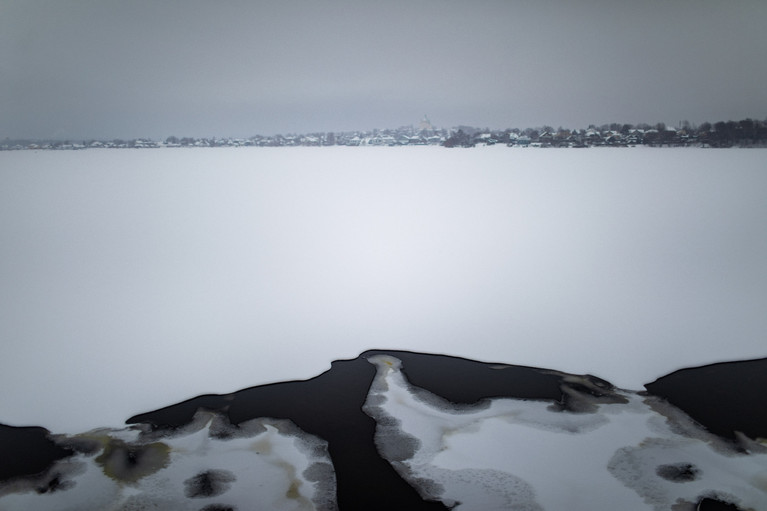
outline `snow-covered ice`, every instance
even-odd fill
[[[365,410],[377,420],[376,443],[382,455],[394,465],[400,475],[418,488],[424,498],[438,499],[457,511],[526,510],[577,510],[606,509],[645,510],[694,509],[701,497],[719,497],[746,509],[763,509],[767,500],[767,447],[758,444],[756,453],[745,454],[733,448],[654,396],[642,397],[634,392],[616,390],[612,402],[598,403],[596,411],[578,413],[556,410],[546,401],[498,398],[467,406],[458,406],[424,390],[412,387],[401,371],[401,362],[393,356],[379,355],[369,359],[378,369]]]
[[[7,511],[37,510],[120,511],[154,509],[221,511],[255,508],[324,511],[411,509],[422,511],[495,511],[519,510],[542,511],[610,509],[666,511],[718,510],[767,511],[767,445],[764,420],[754,417],[748,425],[759,436],[753,439],[732,429],[743,422],[735,418],[718,423],[729,430],[718,437],[683,411],[700,397],[716,408],[722,396],[688,394],[678,408],[657,395],[620,389],[595,376],[402,351],[371,350],[352,360],[334,361],[332,369],[307,381],[278,382],[225,395],[206,395],[130,418],[135,425],[121,429],[96,429],[76,435],[36,435],[24,428],[0,428],[0,509]],[[764,387],[766,359],[719,366],[740,391],[731,398],[743,410],[759,405],[749,394]],[[737,382],[747,365],[758,366],[756,376]],[[710,368],[691,368],[689,378],[706,378]],[[26,461],[35,458],[46,464],[33,469]],[[60,451],[46,449],[53,442]]]
[[[50,476],[55,482],[50,489],[23,482],[0,486],[0,510],[62,511],[66,510],[95,511],[146,509],[186,510],[213,509],[242,509],[245,504],[272,510],[335,510],[335,477],[325,441],[304,434],[289,421],[277,421],[266,418],[255,419],[236,428],[223,424],[220,416],[200,411],[192,423],[170,434],[154,435],[139,428],[122,430],[94,430],[62,441],[94,444],[74,456],[56,464]]]
[[[0,158],[0,423],[43,426],[57,432],[79,432],[96,425],[119,427],[128,415],[207,392],[225,393],[256,384],[311,377],[327,369],[331,360],[353,357],[366,349],[381,346],[596,374],[630,390],[680,367],[764,356],[767,311],[767,200],[766,149],[651,149],[542,150],[492,146],[464,150],[435,147],[371,148],[327,147],[53,151],[7,151]]]

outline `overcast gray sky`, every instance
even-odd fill
[[[767,1],[751,0],[541,1],[295,1],[70,1],[0,0],[0,137],[115,138],[185,136],[249,136],[257,134],[365,129],[413,124],[427,113],[436,126],[448,127],[462,124],[499,128],[550,125],[575,127],[612,122],[698,122],[767,117],[767,30]]]

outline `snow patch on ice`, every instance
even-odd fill
[[[269,510],[307,510],[327,511],[336,509],[335,475],[325,441],[304,433],[290,421],[265,418],[254,419],[238,426],[225,425],[222,416],[208,412],[198,412],[191,424],[176,431],[152,431],[139,427],[116,430],[96,430],[84,436],[101,443],[100,449],[92,449],[56,463],[33,483],[17,481],[0,491],[0,510],[9,511],[34,509],[38,511],[87,510],[167,509],[196,511],[204,507],[212,509],[247,509],[254,505]],[[40,487],[51,487],[53,491],[40,492]]]
[[[496,397],[470,410],[456,406],[436,396],[424,400],[427,391],[413,386],[405,379],[399,359],[381,354],[368,360],[378,368],[364,411],[377,421],[375,441],[381,455],[426,498],[439,500],[457,510],[530,509],[669,509],[679,501],[697,502],[704,497],[716,497],[744,508],[763,509],[767,496],[763,482],[767,461],[765,454],[746,455],[697,427],[679,411],[672,419],[657,412],[648,400],[634,392],[615,391],[622,399],[596,404],[594,414],[558,411],[547,402]],[[670,467],[678,467],[675,478]]]

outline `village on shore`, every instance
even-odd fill
[[[368,131],[332,132],[262,136],[258,135],[247,138],[206,138],[169,136],[164,141],[156,141],[149,138],[71,141],[67,140],[5,140],[0,143],[0,150],[69,150],[115,148],[231,147],[250,146],[262,147],[327,146],[404,146],[431,145],[449,147],[470,147],[501,144],[511,147],[568,148],[649,146],[660,147],[767,147],[767,120],[720,121],[713,124],[707,122],[694,126],[684,120],[676,127],[667,126],[663,123],[634,125],[614,123],[578,129],[555,128],[548,126],[536,128],[494,130],[463,126],[448,129],[435,128],[425,116],[419,124],[392,129],[377,129]]]

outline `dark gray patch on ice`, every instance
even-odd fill
[[[458,414],[466,414],[475,412],[489,408],[492,402],[491,398],[484,398],[474,403],[468,404],[452,402],[444,398],[425,389],[415,386],[408,381],[403,373],[403,377],[407,383],[410,394],[418,401],[438,409],[447,411]]]
[[[165,467],[169,462],[170,447],[166,444],[158,442],[148,444],[132,443],[127,443],[119,439],[111,438],[101,455],[94,459],[102,468],[104,474],[118,481],[132,483]]]
[[[185,491],[186,498],[203,498],[221,495],[230,489],[231,485],[236,479],[235,475],[229,471],[212,469],[200,473],[195,476],[184,481]]]
[[[58,444],[65,448],[70,449],[78,453],[86,455],[94,455],[101,449],[102,445],[98,440],[82,436],[58,436],[55,437]]]
[[[733,434],[737,445],[740,451],[749,454],[767,454],[767,445],[761,443],[750,438],[736,430]]]
[[[415,489],[421,498],[425,500],[438,501],[442,502],[451,509],[455,506],[456,502],[446,500],[443,496],[445,493],[445,488],[443,485],[431,478],[416,476],[409,467],[401,462],[391,462],[395,471]]]
[[[752,509],[744,510],[740,507],[732,502],[721,500],[708,494],[710,496],[704,496],[700,498],[695,502],[682,499],[678,499],[675,504],[671,506],[671,511],[755,511]]]
[[[670,508],[670,511],[696,511],[697,505],[696,503],[680,498],[678,498],[675,502]]]
[[[366,404],[370,406],[380,406],[386,402],[386,397],[381,394],[370,394],[366,400]]]
[[[44,472],[35,475],[15,478],[0,484],[0,497],[11,494],[26,493],[35,492],[39,494],[46,494],[70,490],[76,486],[76,476],[85,473],[87,469],[85,462],[72,458],[66,458],[56,462]]]
[[[574,375],[553,371],[547,372],[561,377],[560,389],[562,393],[561,398],[550,406],[551,411],[566,411],[576,413],[597,413],[601,404],[628,404],[628,400],[624,395],[620,394],[612,384],[600,378],[590,375]]]
[[[134,424],[129,428],[139,431],[138,440],[144,443],[156,441],[161,441],[168,438],[191,435],[203,429],[213,420],[217,417],[222,417],[221,413],[200,408],[195,411],[188,422],[171,427],[159,428],[155,428],[147,424]]]
[[[74,481],[65,479],[63,474],[57,472],[43,485],[37,487],[35,491],[39,494],[52,493],[60,491],[64,491],[73,488],[76,484]]]
[[[381,414],[376,419],[377,425],[375,439],[375,444],[381,456],[389,461],[403,461],[413,457],[423,443],[416,437],[406,433],[400,429],[401,421],[391,416]]]
[[[319,462],[317,463],[313,463],[303,471],[303,475],[308,481],[317,482],[321,482],[330,479],[332,479],[334,474],[332,464]]]
[[[316,483],[315,487],[314,496],[312,500],[317,511],[337,511],[336,482],[335,472],[332,464],[323,462],[311,463],[304,471],[302,475],[307,481]]]
[[[163,498],[145,494],[139,494],[128,497],[124,503],[114,511],[167,511],[173,509],[178,509],[178,503],[167,497]]]
[[[227,505],[216,504],[212,504],[204,507],[199,510],[202,511],[237,511],[237,508],[233,506]]]
[[[672,464],[659,465],[656,469],[656,474],[664,479],[674,482],[682,483],[696,480],[701,473],[701,470],[691,463],[676,463]]]
[[[231,424],[227,417],[217,412],[211,421],[208,432],[210,437],[219,440],[226,440],[252,437],[262,433],[266,432],[263,419],[258,418],[244,421],[236,425]]]
[[[454,503],[456,511],[503,511],[507,510],[524,511],[544,511],[537,501],[533,486],[517,476],[501,471],[490,469],[468,469],[450,470],[435,467],[429,471],[431,476],[448,490],[442,494],[441,500],[450,507]],[[449,495],[458,495],[465,496],[462,501],[452,501]]]
[[[673,433],[698,439],[704,440],[708,439],[708,436],[700,425],[696,423],[686,414],[681,410],[662,398],[650,395],[643,398],[647,406],[665,419],[665,424]]]
[[[648,396],[644,398],[645,404],[660,416],[657,420],[662,420],[665,427],[675,434],[705,442],[719,454],[727,456],[737,456],[737,449],[746,450],[741,446],[732,441],[712,434],[683,411],[664,399],[654,396]],[[762,451],[763,447],[753,442],[748,442],[743,438],[740,444],[748,444],[757,451]],[[652,423],[647,424],[652,427]]]

